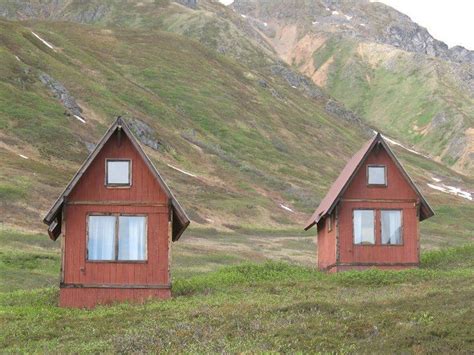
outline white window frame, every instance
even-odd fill
[[[403,246],[404,244],[404,232],[403,213],[403,209],[381,209],[380,212],[380,241],[381,245],[388,246]],[[400,243],[398,243],[394,244],[384,243],[383,238],[383,218],[382,216],[383,212],[399,212],[400,214]]]
[[[388,185],[387,176],[387,168],[385,165],[375,164],[369,164],[368,166],[367,164],[367,169],[366,173],[367,177],[367,186],[372,186],[385,187]],[[384,183],[371,183],[370,180],[370,169],[373,168],[383,168],[384,170]]]
[[[366,208],[356,208],[352,210],[352,226],[353,234],[352,239],[353,245],[360,246],[372,246],[377,245],[376,221],[377,216],[376,209]],[[355,220],[355,213],[358,211],[371,211],[373,214],[373,243],[367,243],[359,242],[361,243],[356,243],[356,239]]]
[[[86,261],[92,263],[147,263],[148,259],[148,215],[144,214],[137,214],[115,213],[88,213],[86,216]],[[89,260],[89,219],[91,216],[99,217],[103,216],[106,217],[115,216],[114,242],[114,259],[106,260]],[[144,259],[136,260],[124,260],[118,259],[119,253],[119,217],[145,217],[144,240]]]
[[[105,166],[104,183],[106,187],[124,188],[128,188],[132,186],[132,161],[133,160],[129,159],[107,158],[105,161]],[[109,162],[128,162],[128,183],[109,183],[108,179],[109,173]]]

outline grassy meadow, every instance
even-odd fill
[[[422,253],[422,268],[396,272],[374,270],[328,274],[316,271],[313,266],[314,245],[311,237],[301,235],[293,240],[281,240],[279,251],[293,248],[308,258],[295,259],[287,252],[286,260],[278,257],[278,252],[251,242],[257,236],[235,235],[219,236],[200,231],[173,246],[173,299],[166,301],[150,301],[143,305],[123,304],[96,307],[93,311],[57,308],[58,296],[59,253],[56,245],[44,235],[31,235],[2,230],[0,256],[0,349],[4,352],[202,352],[292,352],[297,351],[347,353],[351,352],[388,353],[472,353],[474,349],[474,245],[445,248]],[[226,250],[219,250],[216,243],[228,241]],[[206,239],[217,238],[206,249]],[[276,235],[275,240],[286,237]]]
[[[0,237],[0,352],[165,352],[276,352],[369,353],[472,353],[474,349],[474,245],[462,245],[422,252],[422,268],[397,272],[373,270],[335,274],[322,273],[315,270],[315,246],[312,237],[295,231],[276,232],[262,231],[253,235],[244,230],[232,233],[221,233],[211,230],[193,230],[179,242],[173,245],[173,299],[165,301],[150,301],[143,305],[121,304],[97,307],[94,311],[58,308],[59,249],[45,234],[32,234],[1,230]]]

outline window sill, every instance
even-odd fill
[[[129,189],[133,186],[131,185],[106,185],[104,186],[108,189]]]
[[[149,261],[145,260],[135,260],[137,261],[131,260],[86,260],[86,263],[95,264],[145,264]]]

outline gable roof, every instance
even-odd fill
[[[61,233],[61,222],[62,208],[65,200],[107,142],[117,130],[121,130],[129,139],[158,182],[160,186],[164,191],[170,201],[170,205],[173,211],[172,236],[173,241],[177,241],[190,223],[190,220],[181,206],[174,196],[154,165],[143,150],[139,143],[122,118],[118,117],[110,127],[69,183],[65,189],[53,205],[42,221],[49,226],[48,233],[51,239],[56,240]]]
[[[319,222],[322,218],[331,213],[341,197],[346,190],[355,175],[370,153],[378,144],[382,145],[406,180],[419,197],[421,205],[419,217],[421,221],[434,215],[434,212],[411,178],[396,157],[380,133],[378,133],[370,140],[351,158],[335,181],[322,201],[305,226],[305,230],[309,229]]]

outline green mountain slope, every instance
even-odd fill
[[[237,0],[233,5],[260,34],[288,64],[292,65],[362,117],[365,121],[408,145],[412,145],[439,161],[466,175],[472,175],[474,168],[474,85],[472,80],[474,71],[474,52],[461,47],[448,48],[446,44],[436,40],[424,29],[399,12],[383,4],[366,1],[296,1],[293,7],[288,7],[285,1]]]
[[[251,31],[238,14],[217,4],[203,2],[197,11],[172,3],[134,5],[112,2],[94,26],[55,21],[1,22],[2,64],[0,113],[3,169],[1,174],[2,222],[13,227],[41,228],[41,217],[116,114],[124,115],[131,123],[143,142],[151,147],[147,150],[190,213],[195,225],[229,231],[241,228],[276,229],[299,228],[322,197],[347,160],[368,137],[366,128],[339,111],[328,112],[329,99],[281,64],[270,51],[246,32]],[[424,225],[427,245],[447,244],[472,238],[465,224],[472,207],[469,200],[430,189],[426,183],[433,183],[432,177],[441,178],[443,183],[469,191],[473,182],[428,159],[396,147],[407,168],[435,206],[446,206],[445,210]],[[83,19],[90,3],[70,2],[64,13]],[[456,217],[446,224],[448,215],[455,213]],[[74,118],[78,114],[86,123]],[[187,175],[174,168],[192,173]],[[117,22],[126,26],[118,29]],[[442,240],[450,234],[451,240]]]

